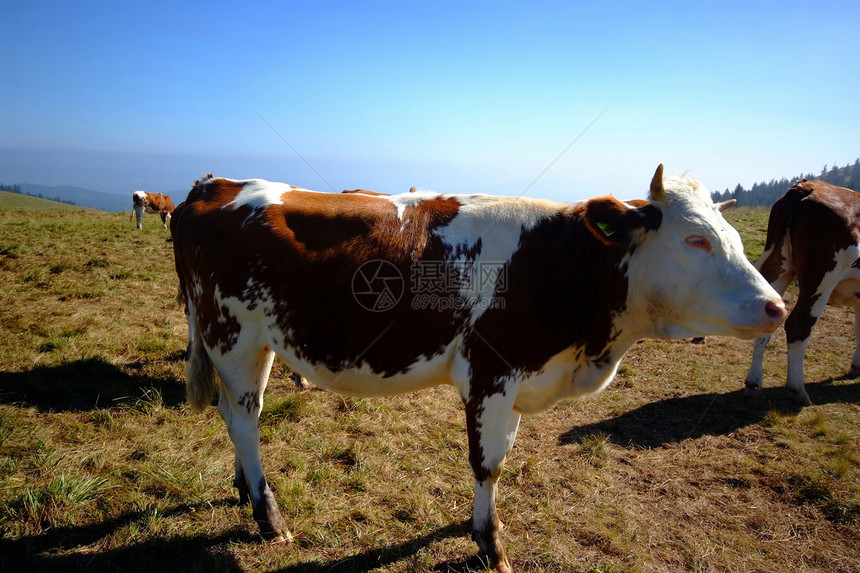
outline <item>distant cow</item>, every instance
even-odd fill
[[[144,212],[151,214],[160,214],[163,223],[163,227],[167,228],[167,220],[170,219],[175,208],[172,199],[167,195],[142,191],[135,191],[133,194],[133,203],[138,229],[142,229],[142,222]]]
[[[642,337],[668,338],[718,334],[752,338],[778,328],[787,314],[781,298],[746,259],[738,233],[726,223],[707,191],[693,180],[664,176],[660,165],[651,183],[650,202],[635,207],[608,196],[566,204],[527,198],[421,192],[390,196],[319,193],[261,180],[237,181],[210,177],[197,181],[171,222],[176,268],[189,322],[188,402],[198,411],[211,403],[217,386],[218,406],[235,447],[235,482],[242,500],[249,500],[262,535],[268,539],[291,539],[261,467],[259,419],[269,372],[276,353],[294,370],[324,389],[355,396],[388,396],[444,384],[455,386],[465,406],[470,461],[475,485],[473,536],[481,553],[497,571],[511,571],[500,536],[501,524],[496,511],[497,482],[514,443],[521,415],[541,412],[563,398],[585,396],[607,387],[627,350]]]
[[[774,204],[770,213],[764,252],[755,265],[767,280],[781,295],[796,276],[799,288],[798,299],[785,324],[788,348],[787,387],[803,403],[812,404],[804,386],[804,359],[813,329],[828,303],[855,308],[855,336],[860,343],[860,236],[860,194],[849,189],[834,186],[822,181],[808,181],[804,179],[793,187]],[[751,366],[745,379],[748,394],[758,396],[761,392],[763,373],[763,356],[771,335],[764,335],[756,340]],[[851,364],[851,372],[860,373],[860,345],[857,345]]]

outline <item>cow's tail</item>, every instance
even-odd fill
[[[791,227],[793,223],[793,214],[799,203],[810,194],[811,189],[802,187],[798,184],[791,188],[781,197],[774,203],[769,216],[765,248],[771,247],[779,238],[780,232],[787,228]],[[804,183],[805,179],[799,183]]]
[[[212,362],[204,346],[194,310],[186,304],[189,320],[189,335],[186,392],[186,400],[195,412],[201,412],[212,403],[215,393],[217,375]]]
[[[217,375],[212,362],[204,346],[194,306],[188,297],[181,279],[176,300],[179,305],[184,304],[189,329],[187,353],[186,382],[186,400],[194,412],[201,412],[212,403],[216,391]]]
[[[216,374],[211,360],[199,338],[190,341],[190,353],[187,366],[186,399],[195,412],[201,412],[211,403],[215,395],[216,381]]]

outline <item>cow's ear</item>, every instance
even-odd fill
[[[645,205],[639,208],[634,208],[610,196],[594,198],[586,203],[584,217],[587,229],[599,240],[608,245],[629,245],[633,237],[633,232],[637,229],[646,230],[656,228],[659,224],[661,216],[660,211],[651,205]]]

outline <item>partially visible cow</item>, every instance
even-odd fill
[[[167,226],[167,220],[170,219],[175,208],[172,200],[169,196],[158,193],[152,193],[144,191],[135,191],[133,194],[133,208],[137,223],[137,229],[142,229],[143,213],[156,214],[160,214],[165,229]]]
[[[642,337],[670,338],[717,334],[751,338],[778,328],[787,314],[781,299],[745,257],[738,233],[726,223],[705,189],[693,180],[664,176],[660,165],[651,183],[650,202],[627,204],[609,196],[567,204],[524,198],[418,192],[393,196],[318,193],[260,180],[237,181],[210,177],[197,181],[171,222],[176,268],[189,322],[188,402],[198,411],[210,404],[217,389],[219,409],[235,447],[235,482],[242,500],[249,500],[263,537],[274,540],[292,539],[261,469],[259,419],[269,372],[276,353],[294,370],[324,389],[355,396],[390,396],[446,383],[455,386],[465,406],[470,462],[475,484],[473,535],[481,553],[498,572],[512,571],[501,540],[496,506],[497,482],[514,443],[521,415],[547,410],[560,399],[597,393],[611,382],[626,351]]]
[[[775,203],[770,212],[765,249],[755,266],[780,295],[796,276],[799,288],[798,298],[784,326],[788,345],[786,386],[802,403],[811,404],[804,382],[804,359],[813,329],[828,304],[854,307],[855,320],[854,329],[858,344],[851,362],[851,372],[860,374],[860,196],[857,192],[820,181],[809,181],[804,179],[793,187]],[[763,375],[763,356],[771,335],[764,335],[755,341],[752,363],[745,379],[748,395],[760,395]]]

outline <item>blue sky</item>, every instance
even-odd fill
[[[446,192],[480,192],[571,200],[607,193],[627,198],[643,197],[654,169],[661,161],[671,173],[688,171],[712,190],[819,170],[825,165],[852,163],[860,154],[860,4],[856,0],[808,2],[599,2],[396,2],[13,2],[6,0],[0,25],[0,182],[76,185],[125,194],[139,188],[163,192],[184,191],[206,171],[232,178],[263,177],[326,191],[360,187],[398,193],[414,186]]]

